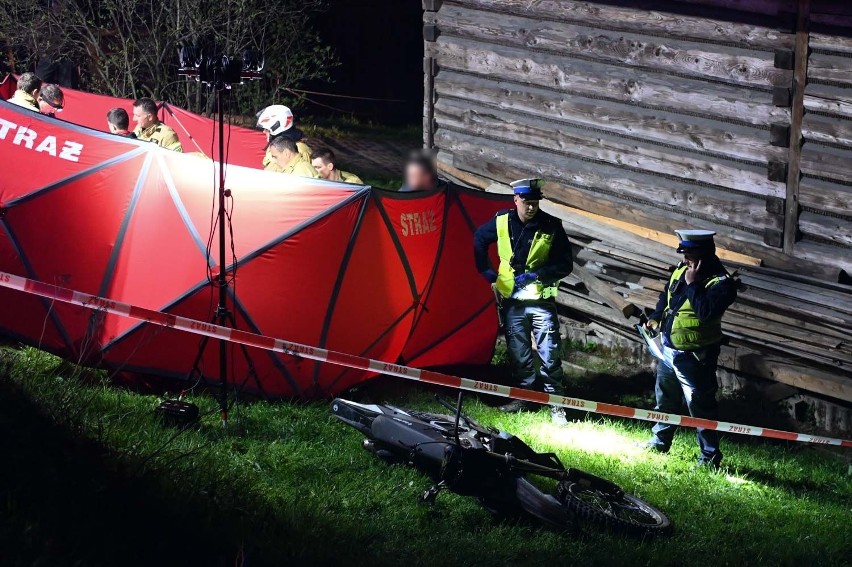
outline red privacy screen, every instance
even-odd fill
[[[293,341],[388,361],[430,367],[460,364],[485,364],[490,360],[497,330],[491,291],[473,268],[472,235],[476,226],[507,206],[507,198],[453,187],[432,193],[400,194],[229,165],[226,182],[233,195],[233,251],[237,259],[230,304],[238,328]],[[94,97],[80,107],[92,109],[92,117],[117,105],[117,99],[67,91],[69,111],[59,121],[0,101],[0,270],[128,303],[202,320],[212,320],[216,299],[206,277],[219,271],[217,254],[208,255],[217,165],[205,157],[173,153],[151,144],[118,137],[67,122],[76,96]],[[194,365],[208,381],[218,381],[217,345],[206,348],[197,363],[199,336],[0,289],[0,333],[88,365],[106,368],[138,381],[153,376],[195,381]],[[233,347],[233,378],[243,390],[270,397],[319,397],[333,395],[369,378],[369,374],[250,348]],[[211,121],[180,111],[188,128],[212,129]],[[245,151],[244,159],[260,161],[261,149]],[[262,133],[244,130],[262,143]],[[227,270],[235,263],[230,252]],[[232,140],[232,157],[239,146]]]

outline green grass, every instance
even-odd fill
[[[152,414],[159,398],[112,387],[99,375],[76,376],[77,370],[33,349],[3,351],[0,388],[0,451],[7,461],[0,469],[0,565],[232,565],[244,555],[250,565],[527,565],[848,565],[851,554],[852,481],[847,463],[838,457],[801,446],[731,437],[725,444],[727,469],[718,473],[691,470],[697,452],[691,432],[679,433],[670,456],[648,455],[632,445],[648,436],[647,425],[593,417],[561,427],[550,425],[547,411],[508,417],[477,401],[470,401],[468,411],[482,422],[514,432],[539,450],[555,450],[564,462],[618,482],[668,512],[676,528],[670,538],[647,542],[598,532],[572,537],[517,523],[498,523],[471,499],[444,493],[431,509],[415,502],[429,483],[419,472],[400,466],[387,466],[360,448],[360,434],[332,419],[325,404],[240,404],[234,411],[230,432],[220,427],[214,399],[202,394],[192,397],[204,414],[200,427],[182,432],[161,425]],[[411,388],[405,396],[391,395],[388,401],[437,410],[427,393]]]

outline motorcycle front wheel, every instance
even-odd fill
[[[671,522],[663,512],[641,499],[628,493],[607,490],[582,482],[563,482],[559,484],[558,498],[573,514],[577,522],[582,524],[586,523],[620,532],[644,536],[662,534],[670,530]]]

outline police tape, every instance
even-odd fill
[[[692,417],[586,400],[463,378],[352,355],[216,325],[193,319],[160,312],[80,292],[6,273],[0,272],[0,286],[55,300],[212,338],[348,368],[375,372],[405,379],[519,400],[618,417],[665,423],[693,428],[702,428],[737,434],[824,445],[852,447],[852,441]]]

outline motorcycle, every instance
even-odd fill
[[[362,444],[365,449],[386,461],[410,464],[431,476],[435,484],[421,495],[422,502],[432,505],[442,490],[476,498],[485,508],[498,517],[524,517],[534,519],[555,530],[575,532],[590,526],[641,536],[665,534],[672,524],[665,514],[647,502],[628,493],[612,482],[575,468],[566,468],[555,454],[537,452],[517,437],[505,432],[484,427],[462,412],[463,395],[459,394],[457,406],[438,399],[453,415],[433,414],[385,405],[363,404],[337,398],[330,405],[334,416],[361,432],[365,437]]]

